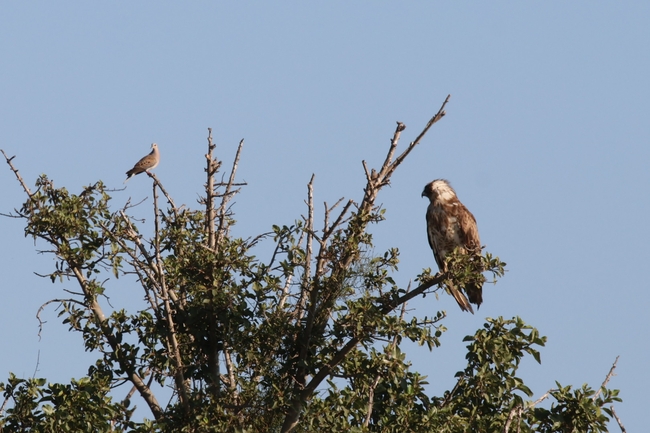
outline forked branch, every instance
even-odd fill
[[[306,318],[304,326],[296,341],[297,356],[294,391],[296,393],[284,421],[281,431],[287,433],[295,429],[305,404],[312,396],[317,388],[361,341],[372,337],[376,331],[373,327],[353,337],[339,349],[321,369],[308,379],[304,368],[311,349],[310,344],[313,332],[322,331],[323,323],[315,324],[328,318],[338,296],[336,287],[321,287],[322,272],[327,268],[330,275],[326,278],[331,282],[343,284],[350,268],[359,257],[361,249],[360,241],[350,242],[335,252],[329,250],[328,244],[329,238],[341,223],[349,208],[353,203],[349,202],[331,227],[324,227],[316,262],[315,273],[309,287],[310,291]],[[405,129],[405,124],[398,122],[385,159],[380,170],[369,170],[366,162],[362,161],[367,181],[363,199],[349,220],[345,235],[349,239],[362,239],[376,209],[375,200],[381,188],[390,184],[390,179],[395,170],[422,139],[431,127],[445,115],[444,108],[450,98],[449,94],[441,107],[416,138],[398,157],[394,158],[401,134]],[[423,283],[416,289],[396,299],[388,299],[378,306],[380,314],[386,314],[443,280],[443,276],[439,275]]]

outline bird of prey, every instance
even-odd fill
[[[155,168],[159,164],[160,156],[157,144],[153,143],[151,146],[152,150],[149,154],[139,160],[133,167],[133,168],[126,172],[127,176],[126,180],[123,182],[125,183],[133,176],[139,174],[143,172],[147,172],[151,169]]]
[[[438,266],[441,272],[446,272],[445,257],[456,249],[463,254],[474,256],[481,256],[481,245],[476,221],[473,215],[459,200],[456,193],[447,180],[438,179],[426,184],[421,196],[429,198],[430,202],[426,214],[428,240]],[[474,312],[470,304],[475,304],[478,308],[482,302],[482,282],[480,283],[469,283],[463,288],[467,296],[458,288],[451,285],[447,287],[462,310]]]

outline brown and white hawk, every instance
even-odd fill
[[[430,202],[426,215],[428,240],[438,266],[441,272],[446,272],[445,257],[457,248],[459,252],[474,256],[481,256],[481,244],[475,218],[472,214],[459,200],[456,193],[447,180],[437,179],[426,185],[422,193],[423,197],[429,198]],[[468,283],[463,289],[467,296],[458,288],[451,285],[447,287],[462,310],[474,313],[470,303],[475,304],[478,308],[482,302],[482,282]]]

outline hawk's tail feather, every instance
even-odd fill
[[[455,287],[449,284],[448,288],[450,293],[454,297],[460,308],[464,311],[468,311],[474,314],[473,308],[471,306],[466,296],[459,290]]]
[[[469,285],[464,288],[468,296],[470,303],[477,305],[478,310],[483,301],[482,296],[482,285],[475,284]]]

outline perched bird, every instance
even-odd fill
[[[123,182],[125,183],[133,176],[139,174],[143,172],[147,172],[151,169],[155,168],[159,164],[160,156],[157,144],[153,143],[151,146],[152,150],[150,153],[138,161],[133,167],[133,168],[126,172],[127,176],[126,180]]]
[[[473,215],[458,199],[456,193],[447,180],[437,179],[426,185],[422,193],[423,197],[429,198],[430,202],[426,214],[428,240],[439,269],[443,272],[447,271],[444,260],[446,256],[458,248],[461,253],[476,256],[481,256],[481,245],[476,221]],[[470,303],[476,304],[478,308],[482,302],[482,282],[480,283],[471,283],[463,288],[467,296],[458,288],[452,286],[448,288],[462,310],[474,313]]]

